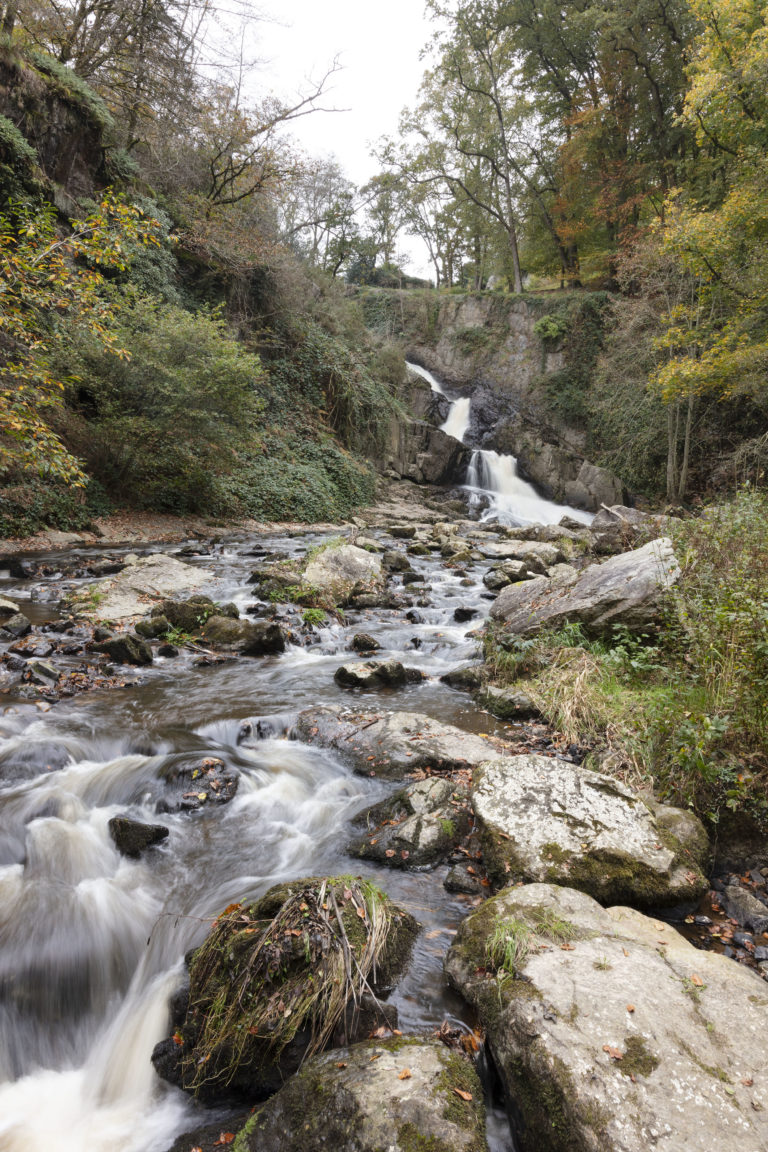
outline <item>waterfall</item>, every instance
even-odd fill
[[[477,449],[473,452],[467,472],[465,487],[469,494],[469,507],[482,508],[481,522],[494,521],[513,526],[518,526],[528,523],[556,524],[565,514],[585,524],[591,524],[593,516],[584,510],[558,504],[542,498],[532,485],[519,477],[516,458],[493,451]],[[471,397],[461,397],[452,402],[447,418],[441,427],[442,431],[463,443],[469,428]],[[430,372],[418,365],[407,362],[407,367],[427,382],[435,393],[446,395],[444,388]]]

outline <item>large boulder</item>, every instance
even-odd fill
[[[219,916],[204,944],[190,957],[188,989],[173,1037],[157,1045],[152,1060],[161,1076],[210,1101],[228,1090],[258,1099],[277,1089],[305,1058],[325,1049],[338,1027],[355,1033],[357,1008],[364,994],[384,995],[393,988],[408,958],[419,925],[369,882],[344,876],[331,878],[305,878],[275,887],[256,903],[231,905]]]
[[[0,595],[0,621],[4,621],[18,614],[20,610],[18,604]]]
[[[84,586],[70,600],[71,607],[87,618],[115,622],[134,620],[146,615],[148,600],[159,600],[194,590],[213,579],[213,573],[206,569],[184,563],[163,553],[131,558],[124,569],[116,575]]]
[[[489,875],[499,886],[516,880],[553,882],[581,889],[604,903],[626,902],[646,907],[697,899],[706,891],[707,881],[701,870],[707,859],[708,843],[702,826],[693,815],[672,808],[676,824],[657,815],[636,795],[617,780],[554,758],[525,755],[486,762],[475,769],[471,796]]]
[[[500,542],[480,542],[478,549],[484,558],[502,561],[521,561],[529,573],[545,574],[548,568],[566,559],[566,554],[559,545],[549,542],[509,540]],[[516,579],[525,579],[523,574],[512,576]],[[514,574],[518,569],[511,567],[510,572]]]
[[[441,778],[430,777],[410,785],[390,798],[371,808],[357,818],[357,823],[365,822],[366,832],[351,842],[347,850],[351,855],[374,860],[392,867],[409,869],[431,867],[445,859],[468,832],[470,817],[467,804],[466,786]]]
[[[383,584],[382,563],[380,556],[350,544],[346,544],[336,547],[326,547],[308,561],[303,574],[303,584],[329,595],[337,603],[343,603],[358,585],[368,586],[372,590],[381,588]]]
[[[335,749],[349,760],[357,773],[401,781],[410,773],[428,770],[448,772],[469,767],[488,759],[496,750],[502,756],[505,747],[502,741],[470,734],[454,726],[442,724],[423,714],[404,712],[387,713],[355,712],[329,706],[320,706],[303,711],[297,717],[295,735],[305,742]]]
[[[117,663],[144,666],[152,664],[153,660],[152,650],[147,641],[134,633],[122,633],[93,645],[94,650],[104,654]]]
[[[609,634],[616,624],[640,631],[657,624],[664,593],[677,581],[680,570],[669,538],[659,538],[637,549],[588,567],[579,575],[567,574],[551,582],[543,577],[504,588],[490,609],[491,618],[504,622],[509,631],[522,635],[531,635],[545,628],[557,628],[568,622],[579,622],[589,634]]]
[[[415,1038],[368,1042],[316,1056],[244,1125],[237,1137],[239,1152],[329,1152],[417,1152],[487,1152],[481,1084],[470,1062],[435,1040]]]
[[[650,1147],[672,1152],[709,1152],[716,1147],[761,1152],[768,1146],[768,1047],[765,1042],[766,986],[760,976],[720,955],[697,950],[671,927],[624,906],[605,909],[582,892],[545,884],[506,889],[462,922],[445,962],[449,982],[476,1008],[515,1119],[518,1152],[646,1152]]]

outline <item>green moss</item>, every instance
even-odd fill
[[[445,1120],[467,1131],[475,1137],[466,1147],[466,1152],[481,1152],[486,1147],[484,1138],[485,1120],[485,1112],[482,1087],[474,1068],[469,1060],[455,1053],[447,1051],[441,1055],[443,1070],[438,1078],[437,1087],[447,1100],[442,1115]],[[459,1091],[468,1094],[472,1097],[471,1103],[459,1096]]]
[[[89,85],[71,69],[38,49],[29,49],[26,53],[27,58],[36,71],[44,75],[49,87],[58,95],[86,114],[103,131],[114,130],[115,126],[114,120],[105,103]]]
[[[437,1137],[422,1135],[416,1125],[409,1122],[399,1127],[397,1131],[397,1140],[399,1148],[404,1152],[454,1152],[452,1145]]]
[[[444,818],[439,820],[441,831],[446,838],[454,838],[456,831],[456,826],[454,821],[448,818]]]
[[[647,1077],[657,1068],[660,1062],[658,1058],[650,1052],[643,1037],[635,1035],[626,1038],[623,1059],[616,1064],[622,1074],[628,1077],[639,1076]]]

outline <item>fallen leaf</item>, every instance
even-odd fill
[[[396,854],[395,850],[391,849],[387,849],[385,852],[385,856],[388,858],[393,858]]]
[[[747,1087],[751,1087],[754,1082],[752,1078],[745,1078],[741,1080],[742,1084]]]
[[[408,859],[410,854],[408,850],[402,850],[401,853],[401,858],[404,860]]]
[[[620,1050],[607,1044],[603,1046],[603,1050],[608,1054],[610,1058],[618,1061],[623,1059],[623,1054]]]
[[[691,983],[698,987],[704,987],[704,982],[701,977],[694,973],[691,978]]]
[[[381,1054],[382,1053],[374,1053],[370,1058],[370,1062],[372,1062],[380,1058]]]
[[[214,1146],[222,1146],[231,1144],[235,1138],[235,1134],[233,1133],[222,1131],[216,1141],[214,1141]]]
[[[352,897],[352,893],[350,889],[346,888],[343,893],[343,897],[345,901],[349,901]]]
[[[636,1012],[635,1011],[635,1006],[629,1003],[626,1007],[627,1012],[632,1013]]]
[[[568,943],[565,943],[561,945],[561,950],[570,951],[571,951],[575,950],[574,946]]]
[[[462,1090],[458,1088],[454,1088],[454,1092],[463,1100],[467,1102],[472,1101],[473,1097],[471,1093]]]
[[[357,907],[356,910],[358,917],[365,921],[366,918],[366,913],[365,908],[361,907]]]
[[[342,1069],[346,1068],[348,1066],[347,1062],[338,1062],[336,1065],[337,1068]]]
[[[400,1073],[398,1077],[400,1080],[404,1080],[408,1079],[412,1077],[411,1071],[405,1067]]]
[[[178,1046],[183,1046],[184,1042],[181,1032],[177,1031],[173,1033],[172,1038],[173,1042]]]
[[[240,903],[230,903],[227,907],[222,914],[224,916],[228,915],[235,911],[239,910],[241,906]]]

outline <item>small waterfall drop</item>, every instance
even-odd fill
[[[490,450],[477,449],[473,452],[468,469],[465,486],[469,493],[470,507],[483,507],[480,517],[481,522],[494,521],[513,526],[529,523],[556,524],[565,514],[585,524],[591,524],[592,514],[583,510],[558,504],[540,497],[532,485],[519,477],[516,458]],[[469,428],[471,397],[461,397],[453,402],[441,430],[463,442]],[[408,361],[407,367],[427,382],[435,393],[446,396],[445,390],[437,379],[427,370]]]

